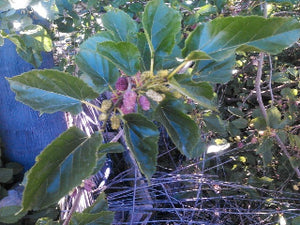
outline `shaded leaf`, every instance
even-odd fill
[[[233,54],[236,50],[245,51],[258,51],[258,50],[267,52],[271,54],[276,54],[280,52],[285,48],[297,41],[299,37],[300,25],[297,21],[289,18],[277,17],[266,19],[262,17],[253,16],[245,17],[238,16],[236,17],[232,17],[218,18],[206,23],[200,25],[190,34],[185,43],[185,47],[182,54],[187,55],[194,50],[200,50],[205,52],[218,61],[224,60]]]
[[[281,119],[281,114],[279,110],[278,111],[277,107],[273,107],[269,109],[267,109],[267,111],[268,125],[272,128],[278,129],[279,127],[280,129]]]
[[[53,221],[51,218],[45,217],[41,218],[39,218],[35,224],[36,225],[59,225],[60,223],[56,221]]]
[[[162,0],[155,0],[148,2],[145,8],[144,13],[142,18],[142,22],[146,36],[149,42],[150,40],[149,46],[153,47],[154,52],[158,52],[161,51],[170,54],[175,44],[175,39],[176,35],[180,32],[181,26],[181,17],[180,13],[171,8],[167,7]]]
[[[180,110],[180,107],[178,107],[179,101],[175,99],[167,98],[160,103],[157,107],[155,112],[156,120],[158,121],[165,127],[173,142],[181,152],[183,154],[189,158],[193,157],[195,154],[193,153],[200,137],[198,131],[198,127],[194,121],[186,114]]]
[[[96,224],[103,225],[111,225],[113,221],[114,217],[114,212],[106,211],[102,211],[104,212],[96,213],[92,213],[94,214],[88,213],[79,213],[75,212],[72,216],[70,221],[70,225],[98,225]]]
[[[244,115],[244,114],[239,108],[228,106],[228,111],[232,114],[239,117],[243,117]]]
[[[248,121],[246,119],[242,118],[237,118],[239,119],[234,120],[231,122],[235,127],[239,129],[243,129],[247,127],[248,125]]]
[[[216,132],[225,137],[227,136],[227,133],[226,126],[223,120],[217,115],[210,113],[208,113],[203,115],[203,121],[205,122],[206,128],[210,131]]]
[[[235,62],[235,55],[233,55],[221,61],[208,60],[197,62],[194,68],[194,73],[198,73],[192,78],[198,81],[206,81],[214,83],[226,83],[230,81],[232,76],[232,70],[234,66]]]
[[[122,70],[128,75],[134,75],[139,71],[140,67],[140,53],[138,49],[134,44],[127,42],[120,42],[116,43],[112,41],[107,41],[105,42],[99,43],[97,46],[97,50],[99,54],[111,62],[116,66]]]
[[[257,150],[257,154],[261,154],[263,159],[263,162],[265,167],[269,164],[271,163],[272,159],[272,149],[274,145],[273,140],[269,138],[265,138],[262,143],[258,146]]]
[[[292,221],[292,225],[299,225],[300,223],[300,216],[293,218]]]
[[[56,202],[65,195],[73,188],[78,185],[93,172],[97,160],[96,153],[102,141],[102,136],[98,133],[94,133],[89,139],[79,128],[72,127],[61,135],[46,147],[36,159],[36,164],[29,170],[27,184],[24,191],[22,205],[24,211],[32,209],[34,210],[43,209]]]
[[[113,10],[106,13],[102,16],[102,22],[104,27],[112,32],[114,36],[116,41],[121,42],[126,42],[126,41],[130,42],[138,31],[137,24],[128,14],[123,11],[115,9],[113,9]]]
[[[6,183],[12,179],[13,175],[13,169],[7,168],[0,168],[0,183]]]
[[[93,91],[91,87],[90,87],[78,78],[63,72],[55,70],[33,70],[11,78],[7,78],[11,88],[16,94],[16,99],[36,110],[38,110],[42,113],[53,113],[59,111],[68,111],[74,114],[79,113],[82,109],[81,104],[81,100],[95,99],[99,94]]]
[[[211,101],[214,96],[213,88],[212,87],[209,83],[205,82],[195,82],[192,80],[190,75],[186,74],[176,74],[169,80],[169,84],[175,89],[185,95],[191,98],[197,102],[199,104],[204,107],[212,109],[216,109],[216,105],[215,107],[212,101]]]
[[[16,213],[21,210],[21,206],[7,206],[5,207],[1,207],[0,210],[0,223],[8,224],[13,223],[15,223],[22,218],[22,217],[26,215],[26,212],[21,213],[17,214]]]
[[[101,93],[109,89],[109,85],[114,86],[120,74],[117,67],[102,56],[97,53],[97,44],[102,42],[109,41],[113,39],[109,33],[105,32],[102,32],[88,39],[80,45],[80,50],[76,57],[76,62],[81,71],[85,73],[81,78],[87,83],[95,90]]]
[[[144,116],[140,114],[128,114],[123,116],[124,122],[124,130],[125,134],[126,142],[130,150],[133,154],[141,171],[146,177],[149,180],[155,172],[157,163],[158,147],[158,143],[159,133],[156,126]]]
[[[125,149],[124,148],[120,143],[116,142],[112,143],[106,143],[101,145],[98,151],[100,153],[120,153],[124,152]]]

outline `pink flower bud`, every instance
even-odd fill
[[[146,99],[148,98],[144,96],[140,96],[139,101],[139,103],[141,107],[144,111],[148,111],[150,108],[150,103],[148,99]]]
[[[134,112],[135,108],[137,95],[136,92],[135,92],[131,90],[127,90],[127,92],[126,90],[123,96],[123,103],[121,107],[122,112],[125,114],[131,113]]]
[[[128,84],[127,79],[124,77],[119,77],[115,85],[116,89],[120,91],[124,91],[127,90]]]

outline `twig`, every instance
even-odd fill
[[[135,175],[134,183],[133,192],[132,208],[131,219],[130,224],[132,225],[134,221],[135,207],[136,196],[137,184],[137,172],[138,168],[135,166],[134,165]]]
[[[268,55],[269,59],[270,72],[269,79],[269,86],[268,84],[271,98],[271,106],[273,106],[274,102],[274,97],[272,87],[272,73],[273,69],[272,64],[272,60],[270,55]]]
[[[71,209],[70,210],[63,224],[64,225],[68,225],[73,214],[78,205],[78,204],[80,201],[81,196],[83,192],[83,188],[82,187],[78,187],[78,194],[77,194]]]

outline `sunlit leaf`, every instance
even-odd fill
[[[11,78],[7,78],[11,88],[16,94],[16,99],[21,102],[28,105],[34,109],[39,111],[42,113],[51,113],[59,111],[68,111],[74,114],[79,113],[82,109],[80,101],[97,98],[99,94],[93,91],[88,85],[78,78],[66,73],[55,70],[51,70],[33,70]]]
[[[91,175],[96,164],[97,158],[96,153],[102,141],[102,137],[99,133],[95,133],[89,139],[79,128],[72,127],[61,135],[46,147],[36,159],[36,164],[29,170],[27,183],[24,191],[22,205],[23,211],[32,210],[39,210],[47,207],[56,202],[76,186],[81,184],[82,180]]]
[[[212,59],[209,55],[202,51],[196,50],[191,52],[186,56],[185,61],[194,61],[205,60]]]
[[[130,150],[133,154],[141,171],[147,178],[149,180],[155,172],[157,163],[158,147],[158,143],[159,133],[157,127],[150,121],[145,117],[140,114],[128,114],[123,116],[124,120],[124,130],[127,144]]]
[[[102,15],[102,22],[104,27],[112,32],[114,36],[116,41],[121,42],[130,42],[131,39],[134,39],[135,36],[138,31],[137,24],[128,14],[123,11],[115,9],[114,9]]]
[[[281,120],[281,114],[279,110],[278,111],[277,107],[271,107],[271,108],[267,110],[268,124],[271,128],[276,128],[274,129],[280,128]]]
[[[147,37],[150,42],[149,45],[152,46],[154,51],[157,52],[161,51],[170,54],[175,44],[175,40],[176,34],[180,32],[181,26],[181,17],[180,13],[171,8],[167,7],[162,0],[152,0],[154,1],[149,1],[145,8],[145,10],[142,19],[142,23]]]
[[[216,108],[211,100],[214,96],[213,88],[212,87],[209,83],[205,82],[195,82],[191,79],[191,75],[183,74],[175,74],[169,81],[170,85],[175,89],[185,95],[191,98],[197,102],[199,104],[207,108],[214,109]]]
[[[109,33],[105,32],[102,32],[88,39],[80,45],[80,50],[76,57],[76,62],[81,71],[85,72],[84,73],[81,78],[87,83],[95,90],[101,93],[108,89],[110,85],[113,87],[118,78],[120,74],[117,67],[102,56],[97,53],[97,44],[102,42],[109,41],[113,39]]]
[[[276,54],[280,52],[285,48],[296,42],[299,38],[300,24],[295,20],[289,18],[277,17],[266,19],[262,17],[253,16],[245,17],[238,16],[236,17],[226,17],[214,19],[213,21],[199,25],[189,36],[186,41],[183,51],[184,55],[188,55],[192,50],[200,50],[205,52],[215,59],[219,61],[226,59],[237,50],[242,51],[258,51],[258,50],[267,52],[271,54]]]
[[[105,42],[99,43],[97,46],[97,50],[99,54],[119,68],[128,75],[134,75],[139,71],[140,67],[140,53],[137,47],[133,44],[129,42],[118,42],[118,43],[111,41],[107,41]]]
[[[173,142],[181,152],[181,153],[190,158],[195,156],[194,149],[198,143],[199,138],[198,128],[196,124],[190,117],[180,110],[179,106],[178,108],[179,101],[175,99],[171,99],[167,98],[160,103],[157,108],[155,112],[156,116],[156,120],[158,121],[165,127]]]
[[[97,224],[106,225],[111,225],[113,221],[114,217],[114,212],[108,211],[102,211],[104,212],[96,213],[92,213],[94,214],[88,213],[79,213],[75,212],[72,216],[70,221],[70,225],[93,225]]]

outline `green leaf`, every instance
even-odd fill
[[[199,137],[198,127],[194,121],[185,113],[181,111],[179,106],[180,102],[178,100],[174,99],[167,98],[160,103],[157,107],[155,113],[157,121],[161,123],[165,127],[173,142],[181,152],[183,154],[189,158],[194,157],[194,152],[193,154],[194,149],[198,143]]]
[[[13,175],[13,169],[9,168],[0,168],[0,183],[6,183],[10,181],[12,179]]]
[[[87,208],[82,212],[87,213],[91,213],[91,214],[95,213],[99,213],[99,212],[108,210],[108,204],[106,199],[105,198],[105,194],[103,191],[97,198],[95,202],[94,201],[93,205]]]
[[[21,208],[21,206],[7,206],[5,207],[1,207],[0,210],[0,223],[8,224],[13,223],[15,223],[19,220],[24,216],[26,215],[26,212],[21,213],[17,214],[18,210],[19,212]]]
[[[279,110],[278,111],[277,107],[273,107],[267,110],[268,125],[272,128],[275,128],[276,129],[280,128],[281,120],[281,114]]]
[[[70,75],[66,73],[55,70],[33,70],[11,78],[7,78],[11,88],[16,94],[16,99],[21,102],[28,105],[34,109],[38,110],[42,113],[51,113],[59,111],[68,111],[74,114],[80,113],[82,109],[81,104],[81,100],[95,99],[99,94],[93,91],[91,87],[90,87],[78,78]]]
[[[181,26],[181,17],[180,13],[171,8],[167,7],[162,0],[154,0],[147,3],[142,19],[142,22],[147,39],[151,50],[155,52],[161,51],[170,54],[175,44],[175,39],[176,35],[180,32]]]
[[[142,71],[145,71],[150,70],[150,66],[151,56],[149,45],[148,45],[146,37],[144,33],[138,33],[137,36],[137,46],[140,52],[141,56],[141,65]]]
[[[262,17],[253,16],[245,17],[238,16],[236,17],[232,17],[218,18],[206,23],[200,25],[190,34],[185,43],[185,47],[182,54],[187,55],[194,50],[200,50],[205,52],[218,61],[224,60],[233,54],[236,50],[245,51],[264,51],[272,54],[276,54],[280,52],[285,48],[296,42],[299,38],[300,24],[295,20],[289,18],[277,17],[266,19]]]
[[[229,112],[234,115],[239,117],[243,117],[244,115],[244,113],[238,108],[229,106],[228,109]]]
[[[300,216],[293,218],[292,221],[292,225],[299,225],[300,223]]]
[[[89,139],[79,128],[72,127],[62,134],[44,149],[39,156],[37,156],[35,165],[29,170],[27,184],[24,191],[22,205],[24,211],[33,209],[34,210],[39,210],[47,207],[55,203],[77,185],[81,184],[82,180],[91,175],[96,164],[96,153],[102,141],[102,136],[98,133],[94,133]]]
[[[88,39],[80,46],[80,50],[76,58],[76,62],[81,71],[85,73],[81,78],[98,92],[101,93],[109,89],[109,86],[114,86],[120,74],[117,67],[102,56],[97,53],[97,44],[103,42],[113,40],[110,34],[106,32],[102,32]]]
[[[243,129],[247,127],[248,125],[248,121],[246,119],[242,118],[237,118],[239,119],[234,120],[231,122],[235,127],[239,129]]]
[[[35,224],[36,225],[59,225],[60,223],[56,221],[53,221],[51,218],[45,217],[41,218],[39,218]]]
[[[116,142],[112,143],[110,143],[102,144],[99,149],[98,152],[101,153],[120,153],[124,152],[125,149],[124,148],[120,143]]]
[[[221,61],[208,60],[197,62],[194,68],[194,73],[198,73],[194,77],[195,80],[200,81],[206,81],[214,83],[226,83],[230,81],[232,76],[232,70],[234,66],[235,62],[235,55],[233,55]]]
[[[267,167],[267,165],[271,163],[272,159],[272,149],[274,145],[273,140],[270,138],[265,138],[262,143],[258,146],[257,150],[257,154],[261,154],[263,159],[264,166]]]
[[[70,221],[70,225],[93,225],[97,224],[106,225],[111,225],[113,221],[114,217],[114,213],[109,211],[104,211],[102,212],[93,214],[87,213],[79,213],[75,212],[72,216]]]
[[[185,61],[194,61],[205,60],[212,59],[209,55],[202,51],[196,50],[191,52],[187,55],[189,56],[186,56]]]
[[[299,168],[300,164],[300,159],[297,157],[290,157],[289,159],[290,163],[293,168]]]
[[[192,80],[190,75],[186,74],[176,74],[169,80],[169,84],[176,90],[189,97],[196,101],[199,104],[204,107],[212,109],[216,109],[216,108],[211,100],[214,96],[213,88],[212,87],[209,83],[205,82],[195,82]]]
[[[114,36],[116,41],[121,42],[130,42],[131,39],[135,36],[138,31],[137,24],[128,14],[123,11],[115,9],[113,9],[113,10],[106,13],[102,16],[102,20],[103,26],[107,29],[111,31]]]
[[[156,126],[144,116],[140,114],[128,114],[123,116],[124,122],[124,130],[125,134],[126,142],[130,150],[133,154],[141,171],[146,177],[149,180],[155,172],[157,163],[158,147],[158,143],[159,133]]]
[[[223,120],[217,115],[210,113],[208,113],[203,115],[203,120],[205,123],[207,130],[219,133],[221,135],[224,137],[228,136],[227,135],[226,125],[225,124]]]
[[[116,66],[122,70],[128,75],[134,75],[139,71],[140,67],[140,53],[138,49],[134,44],[127,42],[120,42],[116,43],[112,41],[107,41],[98,44],[97,49],[98,53]]]

